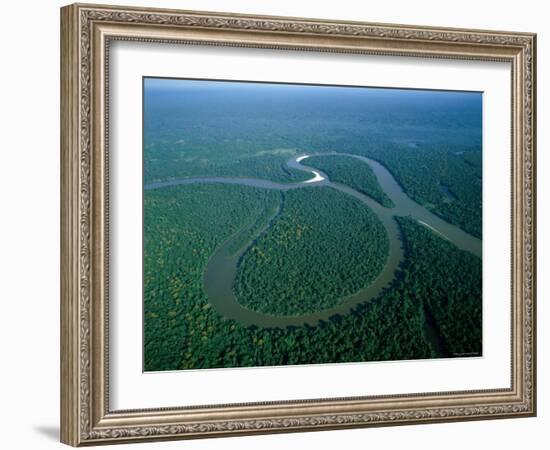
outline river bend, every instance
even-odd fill
[[[381,163],[366,157],[352,154],[329,152],[314,155],[334,155],[354,158],[371,167],[380,185],[395,206],[391,208],[386,208],[371,198],[343,184],[332,182],[326,174],[303,163],[310,155],[303,155],[287,160],[287,166],[294,169],[311,173],[312,178],[298,183],[279,183],[268,180],[249,178],[223,177],[200,177],[156,182],[145,185],[144,189],[149,190],[171,186],[204,183],[235,184],[282,191],[317,186],[327,186],[338,190],[354,197],[370,208],[378,217],[388,233],[390,248],[384,268],[375,280],[369,285],[341,301],[338,305],[318,312],[294,316],[276,316],[248,309],[238,302],[232,290],[240,259],[249,248],[252,242],[268,230],[280,212],[280,206],[273,214],[264,228],[259,231],[236,252],[233,244],[241,238],[251,229],[247,225],[224,242],[210,258],[203,275],[204,289],[212,306],[224,317],[235,320],[245,325],[272,328],[309,325],[313,326],[336,315],[346,315],[358,305],[374,298],[391,285],[404,258],[401,235],[395,217],[410,216],[439,236],[451,242],[459,248],[481,257],[482,253],[482,241],[472,236],[434,214],[408,197],[390,172]]]

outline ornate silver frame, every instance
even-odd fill
[[[532,416],[536,414],[536,337],[535,333],[536,263],[536,190],[535,131],[536,39],[535,34],[320,20],[75,4],[61,9],[61,293],[61,441],[74,446],[168,439],[191,438],[466,420]],[[108,219],[107,172],[108,112],[106,105],[109,43],[115,39],[317,51],[507,61],[512,65],[512,359],[512,383],[511,388],[479,391],[414,394],[380,397],[261,403],[205,407],[126,411],[110,411],[108,395],[108,300],[105,293],[108,282],[106,263],[108,251],[107,233]]]

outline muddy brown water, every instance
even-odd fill
[[[209,259],[203,275],[204,288],[210,302],[220,315],[238,322],[246,326],[255,326],[265,328],[278,328],[292,326],[316,325],[321,321],[327,321],[333,316],[347,314],[360,304],[375,298],[394,281],[404,257],[401,236],[395,217],[400,216],[409,216],[461,249],[472,253],[481,258],[482,252],[482,241],[470,235],[459,228],[448,223],[408,197],[390,172],[379,162],[362,156],[344,153],[321,153],[325,155],[335,155],[354,158],[370,166],[374,172],[380,185],[396,206],[388,209],[371,198],[347,186],[330,181],[329,177],[321,171],[301,163],[308,158],[292,158],[287,161],[287,166],[299,170],[309,172],[318,182],[280,183],[267,180],[248,178],[220,177],[200,177],[152,183],[145,186],[145,190],[156,189],[171,186],[204,183],[213,183],[234,184],[286,191],[292,189],[326,186],[336,189],[354,197],[370,208],[377,216],[385,228],[389,238],[389,251],[384,268],[375,280],[354,294],[341,300],[338,305],[318,312],[292,316],[276,316],[248,309],[238,302],[232,290],[240,259],[250,246],[251,241],[267,231],[279,210],[275,211],[265,227],[253,236],[235,252],[235,244],[250,230],[247,225],[224,242]]]

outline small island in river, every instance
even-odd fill
[[[144,367],[145,371],[436,358],[482,355],[481,172],[481,94],[475,93],[144,78]]]

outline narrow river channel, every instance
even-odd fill
[[[283,191],[316,186],[327,186],[338,190],[354,197],[369,207],[378,217],[385,228],[389,238],[390,247],[388,256],[383,270],[373,282],[333,307],[319,312],[295,316],[275,316],[247,309],[238,302],[233,292],[233,285],[240,258],[249,249],[251,241],[267,231],[280,212],[280,206],[267,222],[265,227],[254,235],[236,251],[235,245],[250,229],[247,225],[224,242],[211,257],[204,272],[204,288],[210,302],[220,315],[237,321],[247,326],[255,326],[268,328],[309,325],[313,326],[335,315],[346,315],[358,305],[374,298],[391,285],[404,258],[402,242],[395,216],[409,216],[415,219],[421,224],[461,249],[482,257],[482,242],[459,228],[448,223],[408,197],[388,170],[381,164],[374,160],[362,156],[344,153],[321,153],[325,155],[335,155],[354,158],[370,166],[374,172],[380,185],[396,206],[388,209],[371,198],[347,186],[330,181],[328,176],[321,171],[303,164],[310,155],[305,155],[287,160],[287,166],[313,174],[311,179],[298,183],[279,183],[267,180],[247,178],[217,177],[201,177],[152,183],[145,186],[145,190],[162,188],[169,186],[203,183],[215,183],[236,184]]]

